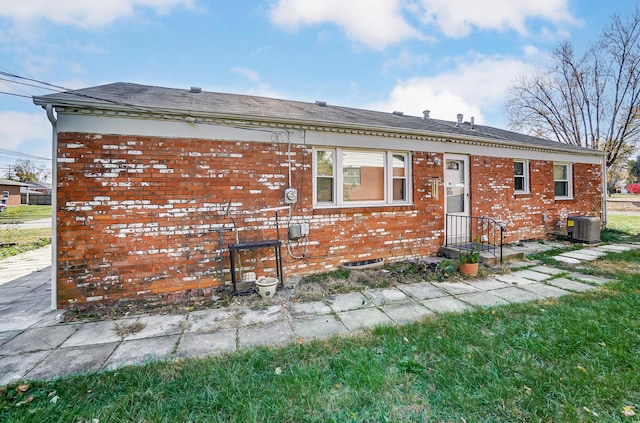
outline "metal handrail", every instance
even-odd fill
[[[503,224],[492,218],[484,216],[465,216],[446,214],[445,223],[445,247],[451,246],[463,250],[470,250],[480,247],[481,251],[485,251],[500,259],[500,264],[502,264],[503,256],[503,250],[504,232],[507,230]]]

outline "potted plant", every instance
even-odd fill
[[[478,245],[474,245],[470,250],[466,251],[461,251],[459,258],[459,270],[461,274],[466,275],[472,276],[476,276],[478,272],[479,261],[480,255],[480,248]]]

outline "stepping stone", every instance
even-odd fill
[[[508,301],[500,297],[494,295],[488,292],[478,292],[474,293],[471,293],[459,295],[457,298],[469,304],[476,306],[485,307],[489,307],[501,305],[510,303]]]
[[[293,337],[293,332],[289,322],[277,322],[269,325],[261,327],[241,328],[238,331],[238,344],[240,348],[262,345],[260,346],[273,346],[286,344],[292,341]]]
[[[506,266],[507,267],[511,269],[518,268],[527,268],[532,266],[536,264],[533,262],[517,261],[515,262],[507,263]]]
[[[294,320],[292,324],[295,338],[301,338],[304,340],[328,337],[337,334],[345,333],[348,331],[344,324],[333,315],[324,315],[311,318]]]
[[[362,292],[365,296],[369,298],[374,305],[378,306],[390,303],[399,302],[405,302],[410,299],[406,294],[399,290],[394,288],[382,288],[380,289],[372,289],[366,290]]]
[[[537,283],[536,281],[522,277],[516,276],[512,273],[511,274],[493,275],[493,279],[494,278],[499,281],[512,285],[525,285]]]
[[[568,275],[569,278],[597,285],[603,285],[610,282],[612,280],[605,278],[591,275],[587,275],[579,273],[572,273]]]
[[[418,300],[433,298],[443,297],[448,295],[447,293],[441,290],[432,284],[428,282],[419,282],[421,283],[407,284],[402,284],[395,287],[406,293],[410,296]]]
[[[570,294],[570,292],[553,286],[542,284],[536,284],[532,285],[522,286],[523,290],[529,291],[543,298],[555,298]]]
[[[150,339],[141,339],[122,342],[116,349],[102,368],[109,369],[113,369],[129,365],[137,365],[152,360],[162,360],[170,357],[179,339],[179,335],[157,337]]]
[[[529,269],[527,270],[529,270],[554,276],[559,274],[566,273],[566,271],[564,270],[559,269],[547,266],[536,266]]]
[[[247,309],[241,319],[243,325],[248,326],[258,324],[272,323],[283,319],[284,317],[283,309],[281,305],[275,305],[264,308],[258,307]]]
[[[455,295],[464,293],[477,292],[479,289],[472,286],[464,283],[458,282],[440,282],[433,284],[437,287],[447,292],[452,295]]]
[[[541,297],[533,292],[515,287],[511,287],[503,289],[492,291],[492,294],[500,297],[510,302],[517,303],[521,303],[533,301],[541,299]]]
[[[589,285],[575,281],[564,278],[557,278],[559,279],[554,279],[547,281],[547,283],[554,286],[559,288],[576,292],[582,292],[595,289],[592,285]]]
[[[489,278],[485,279],[469,281],[465,283],[481,291],[487,291],[504,288],[510,286],[510,285],[504,282]]]
[[[369,299],[358,292],[353,292],[355,293],[339,294],[327,297],[327,302],[329,306],[332,310],[336,312],[340,312],[358,309],[365,307],[373,307],[373,305]]]
[[[420,301],[420,303],[429,309],[437,313],[457,312],[461,312],[469,310],[472,310],[472,307],[462,301],[449,296],[445,297]]]
[[[591,261],[597,259],[595,258],[598,258],[593,255],[583,253],[579,251],[574,251],[570,252],[563,253],[558,257],[565,257],[583,261]]]
[[[569,264],[580,264],[581,262],[582,261],[574,258],[568,257],[567,257],[563,255],[559,255],[554,257],[553,258],[559,262],[561,262]]]
[[[550,274],[540,273],[535,271],[529,270],[522,270],[514,272],[511,275],[521,278],[529,279],[538,282],[543,281],[550,278]]]
[[[397,323],[402,324],[421,320],[425,317],[435,315],[432,311],[413,301],[402,303],[394,303],[385,305],[381,308],[383,312]]]
[[[234,314],[232,311],[227,308],[215,309],[201,310],[190,313],[187,321],[188,325],[185,332],[200,333],[212,333],[224,328],[229,328]]]
[[[225,329],[210,333],[185,333],[181,339],[176,353],[178,356],[189,357],[201,357],[223,352],[236,350],[236,329]]]
[[[349,330],[354,330],[363,329],[385,324],[391,324],[395,323],[390,318],[377,308],[366,308],[362,309],[348,311],[337,313],[338,317]]]
[[[186,315],[159,315],[157,316],[150,316],[140,317],[137,323],[143,324],[144,328],[138,332],[127,335],[124,339],[130,340],[172,335],[179,335],[182,331],[186,323]]]
[[[295,318],[306,318],[314,316],[319,316],[329,314],[332,312],[330,307],[320,301],[316,301],[312,302],[306,302],[294,303],[289,306],[291,316]]]

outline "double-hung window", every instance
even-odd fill
[[[525,194],[530,192],[529,175],[529,162],[525,160],[514,160],[514,189],[516,194]]]
[[[389,151],[348,149],[338,148],[319,148],[314,150],[314,204],[318,207],[371,205],[397,204],[410,203],[410,153]]]
[[[554,191],[556,199],[568,199],[573,198],[572,187],[572,168],[571,164],[567,163],[554,163]]]

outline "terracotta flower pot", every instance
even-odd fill
[[[459,264],[459,272],[464,275],[472,276],[476,276],[478,272],[478,263],[468,263],[464,264]]]

